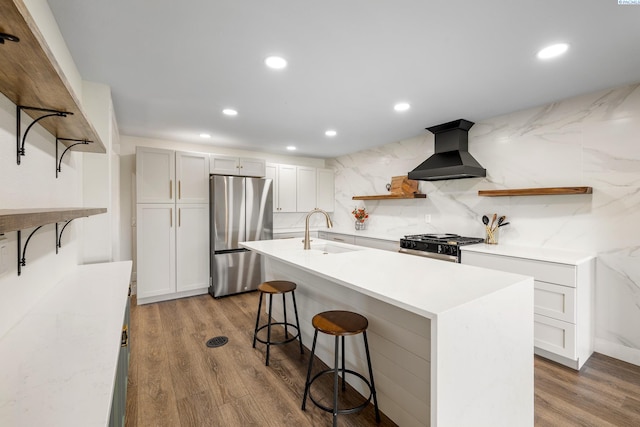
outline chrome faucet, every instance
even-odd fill
[[[310,249],[309,222],[309,218],[315,213],[319,212],[325,215],[328,229],[333,227],[332,222],[327,212],[319,208],[315,208],[307,214],[305,222],[305,229],[304,242],[303,240],[304,246],[304,250],[308,250]]]

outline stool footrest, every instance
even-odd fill
[[[370,382],[361,374],[349,369],[345,369],[344,372],[351,374],[361,379],[366,384],[369,389],[369,395],[362,404],[351,408],[345,408],[337,410],[337,414],[351,414],[362,411],[371,402],[372,396],[372,388]],[[311,391],[311,386],[316,379],[323,375],[330,374],[335,374],[336,369],[328,369],[322,371],[317,374],[310,380],[308,385],[309,389],[308,396],[315,405],[324,411],[332,413],[334,412],[334,408],[325,406],[318,402],[314,397]],[[342,369],[338,369],[338,372],[343,372]],[[346,381],[343,377],[342,381]]]
[[[257,333],[263,329],[268,327],[268,324],[262,326],[256,329],[256,333],[255,340],[264,344],[273,345],[280,345],[288,343],[293,341],[301,335],[297,326],[291,323],[279,322],[272,322],[270,326],[279,325],[285,325],[293,328],[296,330],[296,334],[294,335],[290,332],[291,337],[282,341],[274,341],[268,342],[258,337]]]

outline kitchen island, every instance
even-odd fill
[[[315,239],[310,250],[304,250],[300,239],[242,242],[244,247],[264,255],[266,280],[290,280],[296,282],[303,343],[309,348],[313,336],[312,317],[320,311],[335,309],[353,310],[369,318],[369,337],[375,381],[381,410],[400,426],[533,426],[534,385],[533,380],[533,278],[403,254]],[[347,342],[347,367],[362,372],[367,372],[362,341],[354,338]],[[333,347],[330,338],[319,336],[316,355],[331,366],[333,362]],[[281,318],[280,304],[274,304],[274,317]],[[364,393],[362,384],[354,381],[351,385]]]

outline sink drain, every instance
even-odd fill
[[[215,348],[220,347],[228,343],[228,338],[225,336],[220,336],[209,339],[206,344],[208,348]]]

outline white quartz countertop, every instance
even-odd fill
[[[540,247],[534,247],[516,246],[497,244],[498,245],[480,244],[460,246],[463,252],[473,252],[529,259],[572,265],[578,265],[595,257],[592,254]]]
[[[529,279],[525,276],[497,271],[405,254],[352,245],[319,239],[314,239],[311,250],[304,250],[300,240],[285,239],[248,242],[240,243],[245,247],[272,258],[279,260],[338,283],[357,291],[423,316],[433,318],[439,314],[489,294]],[[325,254],[323,250],[317,249],[326,245],[330,252],[343,249],[345,252]]]
[[[108,426],[111,402],[116,372],[132,262],[124,262],[84,265],[78,267],[40,299],[18,324],[13,327],[0,341],[0,426]]]

